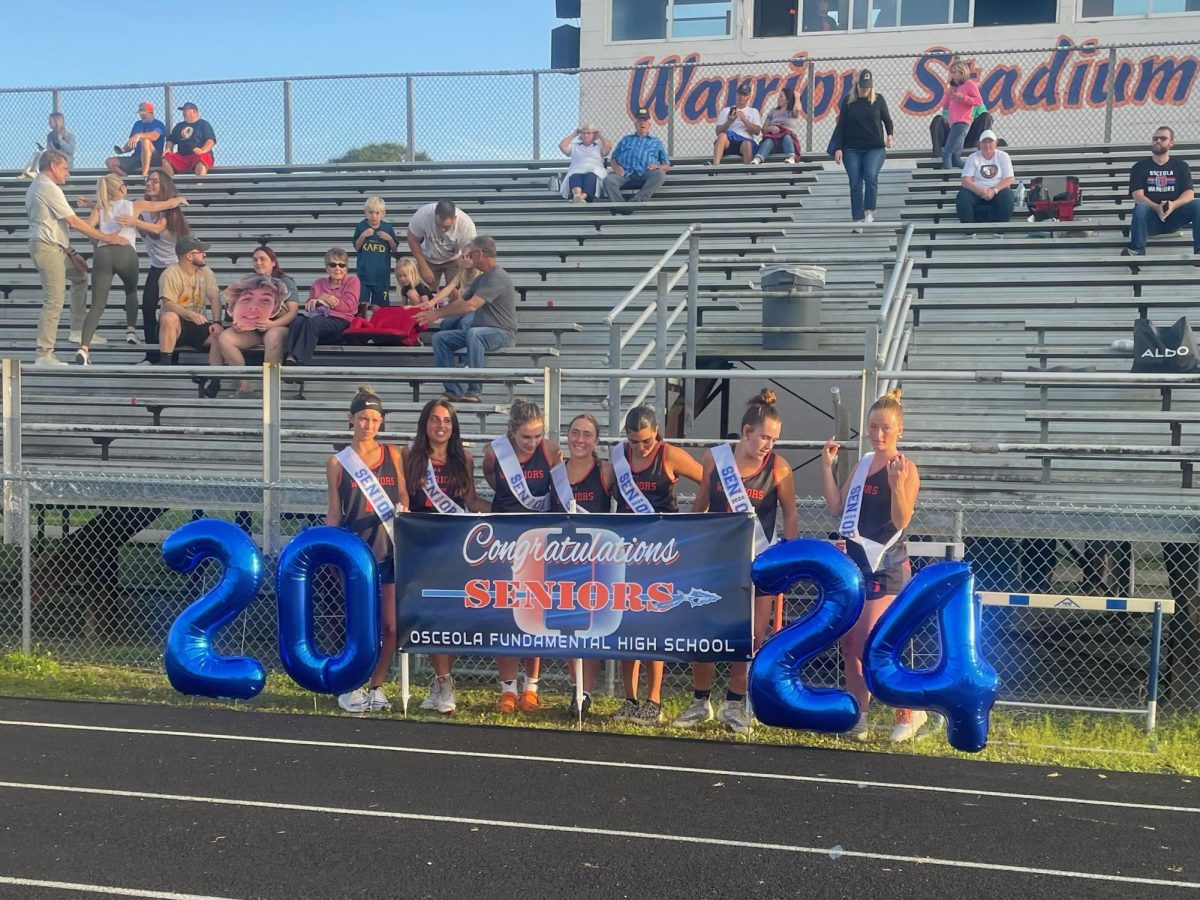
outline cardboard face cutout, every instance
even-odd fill
[[[275,316],[279,304],[274,291],[267,288],[255,288],[241,294],[232,307],[231,313],[235,330],[248,331],[254,330]]]

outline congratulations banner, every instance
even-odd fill
[[[402,515],[396,518],[398,629],[403,649],[410,652],[492,655],[531,655],[605,658],[652,658],[675,661],[750,660],[752,648],[752,580],[753,520],[745,514],[610,515],[519,514],[482,516]]]

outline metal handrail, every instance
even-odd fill
[[[688,226],[667,251],[662,254],[658,260],[639,281],[605,317],[604,321],[606,325],[612,326],[616,319],[654,278],[663,267],[674,255],[700,226],[696,223]]]

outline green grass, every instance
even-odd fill
[[[1143,732],[1141,718],[1111,715],[994,710],[989,745],[981,754],[963,754],[950,747],[941,732],[899,746],[886,743],[891,711],[878,706],[872,712],[875,738],[863,745],[840,737],[756,726],[751,738],[733,735],[714,722],[695,730],[674,729],[667,725],[649,729],[605,719],[619,705],[615,698],[597,697],[584,732],[685,737],[727,742],[814,747],[857,752],[866,751],[1122,771],[1200,775],[1200,714],[1180,714],[1164,719],[1153,737]],[[163,674],[144,669],[64,663],[44,655],[0,654],[0,695],[43,699],[121,702],[306,714],[343,715],[331,697],[305,692],[283,674],[269,675],[265,690],[253,700],[236,704],[184,696],[174,691]],[[497,695],[495,689],[460,689],[454,723],[550,729],[574,728],[566,719],[568,697],[554,693],[543,696],[544,710],[535,715],[500,716],[493,708]],[[415,721],[445,722],[444,717],[417,709],[426,690],[414,688],[408,718]],[[664,712],[668,722],[690,702],[689,694],[664,697]],[[397,709],[381,718],[400,718],[397,685],[386,688]]]

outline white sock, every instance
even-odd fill
[[[531,679],[526,676],[524,682],[524,690],[536,694],[538,691],[538,679]]]
[[[451,675],[445,675],[443,676],[436,676],[437,682],[442,685],[449,683],[451,680]]]
[[[501,680],[500,685],[502,693],[511,693],[515,694],[517,691],[517,683],[515,679],[508,681]]]

